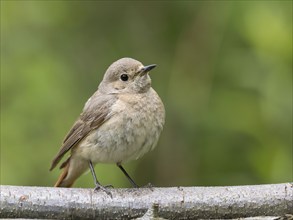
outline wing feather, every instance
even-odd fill
[[[102,95],[97,92],[89,99],[85,106],[83,111],[66,136],[60,149],[60,150],[53,160],[51,166],[50,170],[54,169],[66,153],[71,149],[78,145],[78,143],[84,139],[91,131],[96,129],[101,126],[104,122],[108,120],[109,118],[111,107],[116,101],[117,97],[113,95]]]

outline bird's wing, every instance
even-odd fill
[[[66,136],[60,149],[60,150],[53,160],[51,166],[50,170],[54,169],[59,162],[66,153],[67,152],[74,147],[89,134],[92,130],[96,129],[101,126],[104,122],[108,120],[110,115],[111,106],[116,102],[117,98],[112,95],[100,95],[99,93],[95,93],[89,100],[86,104],[84,109],[80,116],[74,124]]]

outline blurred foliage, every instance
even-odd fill
[[[85,102],[96,89],[107,67],[114,61],[122,57],[132,57],[146,64],[157,63],[158,67],[152,72],[153,86],[160,95],[165,104],[167,116],[164,130],[157,148],[139,160],[129,163],[125,167],[141,186],[150,182],[157,186],[194,185],[234,185],[272,183],[292,181],[292,1],[138,1],[7,1],[1,0],[1,184],[51,186],[57,178],[60,170],[48,171],[52,159],[58,151],[63,138],[79,114]],[[112,165],[96,165],[96,173],[103,184],[112,184],[117,187],[129,187],[130,185],[119,169]],[[93,187],[92,175],[83,175],[75,185],[81,187]]]

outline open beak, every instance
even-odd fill
[[[156,64],[153,64],[145,66],[141,69],[141,71],[140,75],[142,76],[146,74],[151,70],[156,67]]]

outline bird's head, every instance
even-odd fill
[[[111,93],[143,93],[149,90],[151,86],[151,79],[148,73],[152,69],[157,66],[154,64],[145,66],[140,62],[134,59],[130,58],[123,58],[116,61],[109,66],[99,87],[99,90],[104,93],[110,94]]]

